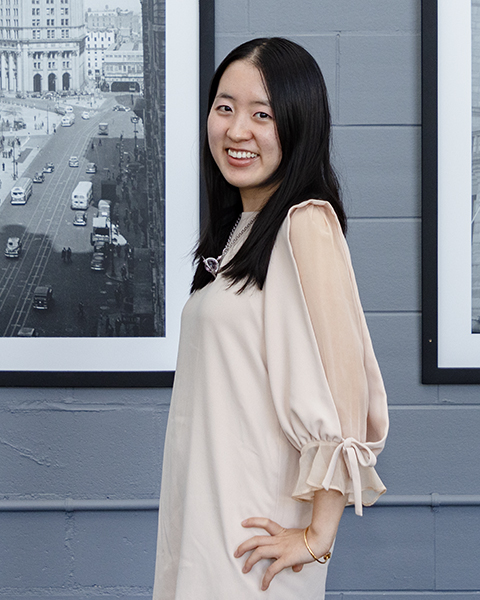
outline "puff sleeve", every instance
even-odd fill
[[[375,471],[376,458],[384,446],[388,428],[388,416],[385,391],[361,306],[347,245],[337,218],[330,203],[312,200],[293,207],[279,233],[272,256],[265,286],[265,336],[267,365],[273,402],[284,433],[300,454],[298,480],[292,496],[298,500],[311,501],[317,489],[335,489],[346,495],[348,504],[355,504],[356,513],[362,515],[362,505],[371,505],[386,489]]]

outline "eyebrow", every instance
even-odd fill
[[[233,101],[236,99],[231,95],[224,92],[216,94],[216,98],[228,99]],[[256,100],[251,103],[251,104],[265,106],[270,108],[271,107],[270,103],[266,100]]]

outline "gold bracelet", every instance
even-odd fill
[[[307,540],[307,534],[309,529],[309,525],[304,531],[304,541],[307,549],[310,554],[314,560],[321,564],[325,564],[331,557],[331,553],[330,551],[323,555],[322,557],[318,558],[314,553],[310,547]]]

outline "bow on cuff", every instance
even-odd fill
[[[363,516],[362,497],[362,490],[359,466],[368,467],[374,467],[377,461],[376,456],[366,443],[359,442],[353,438],[349,437],[337,446],[333,454],[326,474],[322,484],[323,488],[328,491],[330,487],[338,460],[341,452],[343,452],[346,466],[352,482],[355,509],[355,513],[360,516]]]

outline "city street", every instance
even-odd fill
[[[12,205],[3,188],[4,200],[0,207],[0,265],[0,336],[16,336],[21,327],[33,327],[40,336],[67,337],[120,335],[138,335],[138,329],[119,321],[128,299],[131,303],[134,292],[133,259],[127,259],[126,248],[118,248],[105,271],[91,271],[92,246],[90,240],[93,220],[102,191],[101,182],[117,183],[118,202],[112,203],[112,222],[118,223],[120,233],[126,238],[136,257],[140,257],[145,246],[146,210],[133,201],[132,190],[140,187],[134,178],[126,175],[127,164],[134,161],[134,126],[131,121],[132,111],[113,111],[112,107],[120,101],[115,95],[106,94],[100,110],[92,110],[90,120],[83,120],[81,116],[85,108],[74,104],[75,124],[70,127],[57,126],[53,134],[52,117],[59,124],[60,116],[50,113],[50,134],[42,139],[37,148],[33,137],[23,145],[19,161],[19,175],[33,178],[49,161],[55,164],[54,173],[46,173],[44,183],[33,183],[33,193],[26,205]],[[73,226],[74,212],[70,206],[72,192],[79,181],[93,181],[93,200],[87,209],[87,226]],[[52,286],[54,303],[48,310],[36,310],[32,307],[33,291],[38,284]],[[20,237],[23,247],[19,258],[7,258],[3,254],[9,237]],[[100,122],[109,124],[109,136],[98,137],[98,126]],[[87,162],[95,162],[98,169],[95,175],[86,174]],[[69,156],[79,157],[79,167],[69,167]],[[31,161],[22,173],[22,154],[30,157]],[[62,249],[71,248],[71,262],[62,257]],[[143,147],[141,124],[137,124],[138,145]],[[130,94],[121,98],[122,104],[130,104]]]

